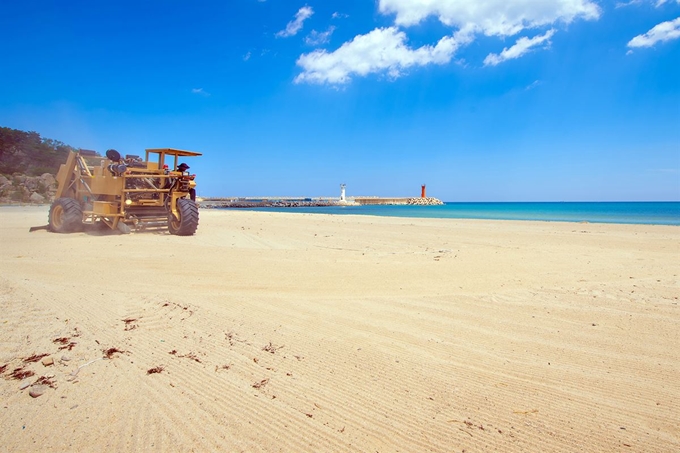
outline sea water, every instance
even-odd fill
[[[252,210],[265,211],[351,215],[367,215],[401,217],[513,220],[548,221],[637,224],[680,225],[680,202],[448,202],[443,205],[431,206],[410,206],[406,205],[390,206],[373,205],[284,208],[253,208]]]

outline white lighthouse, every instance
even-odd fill
[[[340,202],[345,202],[346,200],[346,184],[342,183],[344,184],[340,184],[340,190],[341,188],[340,197]]]

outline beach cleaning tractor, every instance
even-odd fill
[[[107,150],[106,159],[84,156],[78,151],[70,153],[65,164],[61,165],[57,175],[58,188],[49,212],[48,230],[59,233],[82,231],[84,225],[102,226],[125,233],[146,228],[167,228],[172,235],[189,236],[196,232],[199,220],[199,213],[195,198],[195,175],[188,172],[189,166],[178,160],[190,157],[200,156],[200,153],[168,148],[156,149],[147,149],[144,159],[136,155],[127,155],[123,158],[116,150]]]

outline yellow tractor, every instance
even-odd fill
[[[79,152],[71,152],[65,164],[61,164],[57,177],[58,187],[55,199],[50,208],[48,229],[53,232],[68,233],[82,230],[84,225],[101,225],[124,233],[147,228],[167,228],[172,235],[189,236],[194,234],[198,226],[199,214],[195,199],[195,175],[187,173],[188,165],[179,162],[180,158],[200,156],[200,153],[169,148],[147,149],[145,159],[135,155],[126,155],[124,159],[116,150],[106,151],[106,159],[101,159],[97,165],[90,165],[92,158],[85,159]],[[171,170],[166,162],[166,158],[174,164]]]

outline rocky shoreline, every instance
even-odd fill
[[[38,204],[51,203],[57,190],[57,183],[55,177],[49,173],[45,173],[40,176],[28,176],[16,173],[12,175],[0,175],[0,204]]]

